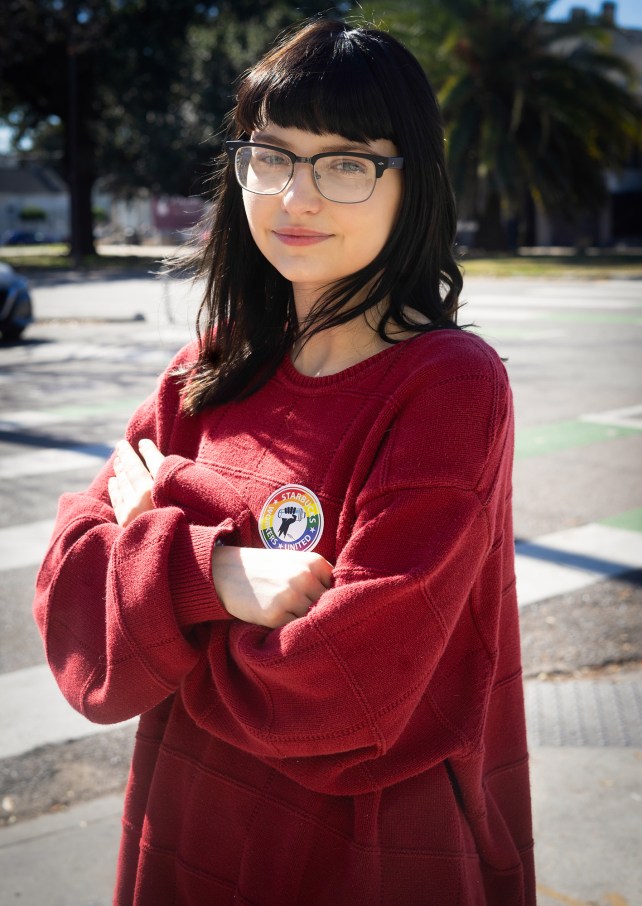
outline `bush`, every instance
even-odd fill
[[[33,206],[31,207],[26,207],[22,209],[19,216],[21,221],[30,222],[42,221],[47,219],[47,214],[43,209]]]

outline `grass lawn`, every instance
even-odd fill
[[[460,262],[463,267],[465,276],[478,277],[512,277],[570,279],[606,279],[619,278],[623,279],[642,278],[642,254],[530,255],[491,255],[477,257],[471,254],[462,258]]]
[[[73,263],[68,256],[68,246],[61,244],[54,245],[39,245],[0,247],[0,260],[27,274],[53,270],[75,270]],[[148,270],[163,257],[164,249],[156,251],[145,249],[145,254],[97,254],[93,256],[86,256],[83,260],[81,270]]]
[[[578,279],[642,278],[642,254],[593,254],[589,253],[582,255],[500,255],[477,256],[472,253],[461,258],[465,276],[498,278],[507,277]],[[0,260],[5,262],[26,273],[47,270],[63,270],[74,269],[64,245],[0,247]],[[135,251],[110,249],[83,260],[82,270],[144,270],[154,268],[167,252],[166,248],[137,247]]]

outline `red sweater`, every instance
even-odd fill
[[[268,384],[248,399],[212,408],[192,418],[180,413],[178,385],[168,369],[155,393],[135,414],[126,433],[131,441],[150,436],[167,456],[155,481],[154,508],[123,529],[116,524],[105,488],[112,466],[108,462],[86,493],[63,495],[51,544],[38,577],[35,612],[52,670],[68,702],[93,721],[111,723],[141,714],[127,796],[115,902],[121,906],[244,904],[252,906],[531,906],[535,903],[529,791],[511,524],[512,408],[506,372],[496,355],[479,337],[445,330],[406,340],[339,374],[317,379],[300,375],[286,358]],[[304,618],[272,631],[230,618],[217,597],[211,578],[211,551],[215,544],[312,547],[334,564],[334,584]],[[195,355],[188,346],[171,368]]]

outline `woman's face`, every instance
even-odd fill
[[[366,201],[352,204],[332,202],[323,197],[317,189],[310,164],[296,163],[294,174],[286,189],[277,195],[259,195],[243,190],[243,199],[250,230],[259,249],[280,273],[293,284],[296,299],[299,291],[315,295],[323,287],[357,271],[371,262],[386,244],[398,214],[402,197],[403,181],[401,171],[389,169],[377,180],[373,193]],[[352,142],[340,135],[319,135],[294,128],[283,128],[269,123],[263,129],[252,131],[251,140],[280,147],[306,157],[326,151],[360,151],[388,156],[398,156],[398,149],[388,140],[377,140],[365,144]]]

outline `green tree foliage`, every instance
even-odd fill
[[[194,0],[7,0],[0,7],[0,117],[11,123],[17,140],[28,136],[42,150],[60,149],[63,174],[69,177],[72,199],[72,254],[76,257],[93,252],[91,190],[97,176],[105,177],[112,190],[127,193],[143,187],[157,193],[192,194],[202,190],[210,161],[218,147],[222,118],[232,104],[234,79],[264,50],[279,31],[306,16],[319,13],[339,15],[341,9],[333,4],[288,2],[284,0],[220,0],[216,5]]]
[[[264,1],[260,2],[220,2],[214,12],[202,10],[200,4],[189,3],[197,11],[179,38],[178,31],[169,29],[157,3],[149,4],[144,13],[135,8],[111,21],[110,45],[103,64],[113,67],[109,79],[102,88],[102,114],[97,129],[102,150],[100,156],[101,172],[109,176],[112,187],[125,190],[135,187],[145,187],[156,193],[192,194],[202,191],[212,157],[218,149],[223,118],[233,104],[235,80],[241,72],[252,64],[280,31],[302,19],[300,4]],[[322,8],[322,4],[308,4],[309,12]],[[168,0],[168,5],[173,9],[175,0]]]
[[[605,171],[624,165],[640,135],[640,106],[632,92],[633,74],[626,62],[609,51],[610,33],[604,23],[556,23],[545,20],[553,0],[450,0],[447,4],[434,0],[405,0],[386,15],[382,4],[382,20],[417,53],[439,94],[446,125],[448,164],[458,196],[480,224],[478,242],[488,249],[507,246],[506,223],[524,222],[524,209],[529,200],[551,212],[563,212],[568,219],[599,208],[606,199]],[[376,17],[376,6],[369,12]]]

